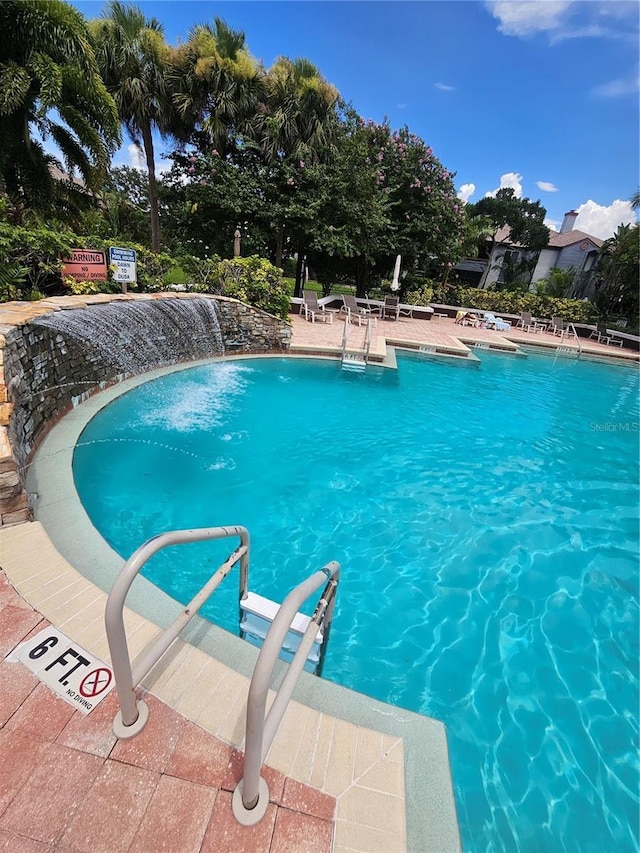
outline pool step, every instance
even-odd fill
[[[280,608],[278,603],[249,591],[245,597],[240,602],[241,615],[240,628],[240,636],[255,646],[261,647],[269,629]],[[302,637],[310,622],[310,617],[298,612],[295,616],[283,643],[279,657],[285,661],[290,662],[298,648]],[[320,648],[324,640],[323,632],[319,630],[306,662],[305,669],[312,673],[316,674],[320,661]]]
[[[341,364],[342,370],[362,371],[366,371],[366,361],[364,355],[357,353],[344,353]]]

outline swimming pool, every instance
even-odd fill
[[[336,558],[344,570],[324,676],[374,697],[441,719],[446,722],[463,844],[466,850],[635,850],[637,846],[638,572],[638,378],[636,370],[539,356],[524,360],[483,352],[481,369],[456,368],[407,356],[399,358],[399,370],[354,375],[340,372],[332,362],[278,359],[220,362],[171,374],[122,396],[91,420],[74,453],[74,477],[86,511],[108,542],[125,558],[148,537],[166,529],[240,523],[252,534],[251,589],[278,601],[307,573]],[[201,545],[157,555],[146,576],[178,599],[186,602],[226,554]],[[215,595],[206,611],[212,620],[237,633],[237,585],[230,580]]]

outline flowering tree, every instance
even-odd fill
[[[330,205],[333,210],[321,218],[334,226],[332,237],[324,236],[331,254],[340,252],[351,259],[349,266],[355,280],[358,295],[365,295],[371,274],[383,275],[389,272],[397,254],[402,254],[405,268],[434,261],[444,267],[450,260],[463,230],[464,216],[463,204],[456,198],[452,174],[444,168],[424,141],[404,128],[393,132],[387,122],[380,124],[364,120],[351,111],[347,116],[337,159],[331,178],[335,189]]]

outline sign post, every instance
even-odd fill
[[[110,263],[113,274],[114,281],[120,282],[122,286],[122,292],[127,294],[127,283],[135,283],[137,280],[137,263],[135,250],[116,247],[110,247],[109,251]]]

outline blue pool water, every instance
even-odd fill
[[[638,843],[638,377],[637,370],[540,356],[518,359],[484,352],[478,371],[400,356],[398,372],[342,373],[334,363],[279,359],[235,361],[184,370],[149,383],[117,399],[89,423],[74,453],[74,472],[80,497],[95,526],[124,558],[150,536],[169,529],[239,523],[252,533],[251,589],[276,600],[327,560],[338,559],[344,572],[323,676],[374,697],[445,721],[465,851],[636,851]],[[230,551],[228,543],[216,551],[201,545],[168,550],[149,563],[147,577],[185,603]],[[211,601],[206,615],[237,633],[237,577],[230,576]]]

